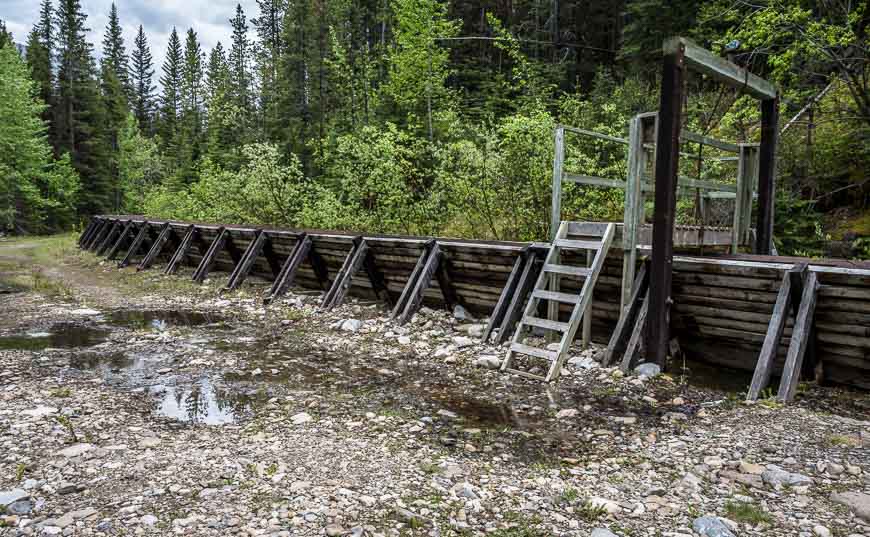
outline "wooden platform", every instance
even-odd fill
[[[302,259],[292,285],[335,295],[345,273],[349,272],[347,295],[387,301],[400,318],[404,312],[413,315],[415,294],[419,293],[420,303],[443,308],[460,304],[478,316],[489,318],[485,336],[495,332],[502,342],[511,336],[550,246],[546,243],[491,242],[442,238],[373,235],[152,220],[137,216],[95,216],[82,236],[84,248],[114,232],[115,251],[117,259],[136,266],[158,241],[165,243],[153,260],[154,266],[167,264],[184,236],[194,228],[190,251],[178,263],[188,274],[199,267],[213,242],[223,231],[225,244],[215,254],[208,278],[238,279],[237,266],[250,263],[250,276],[273,282],[301,241],[310,241],[311,254]],[[730,230],[702,230],[688,227],[675,240],[679,253],[674,259],[672,327],[683,348],[694,358],[750,372],[755,368],[784,273],[803,263],[817,276],[819,287],[815,316],[815,352],[826,380],[870,389],[870,263],[720,254],[730,242]],[[606,344],[619,318],[623,262],[618,232],[595,288],[592,305],[592,340]],[[787,324],[773,370],[776,377],[782,370],[791,330]],[[602,224],[578,223],[572,236],[581,235],[585,228]],[[250,246],[260,234],[266,237],[255,244],[256,255],[248,256]],[[561,287],[565,293],[578,293],[567,280]],[[699,246],[704,246],[705,257],[690,254]],[[566,252],[566,263],[579,265],[584,260],[572,260]],[[567,320],[571,305],[565,305],[561,313]],[[138,239],[137,251],[129,251]]]

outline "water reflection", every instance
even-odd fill
[[[15,350],[40,351],[49,348],[67,348],[90,347],[106,341],[109,332],[100,329],[68,323],[59,323],[54,325],[46,332],[34,332],[17,335],[0,337],[0,350]]]
[[[180,386],[154,386],[151,390],[157,397],[155,405],[155,412],[159,415],[175,419],[182,422],[195,424],[214,425],[228,424],[236,422],[240,416],[250,410],[251,402],[251,397],[233,391],[217,389],[208,377],[203,377],[192,385]]]
[[[183,326],[203,326],[222,322],[222,317],[214,313],[178,310],[118,310],[107,314],[107,319],[110,324],[134,329],[164,331],[172,327]]]

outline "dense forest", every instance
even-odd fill
[[[781,139],[778,154],[776,241],[783,252],[822,256],[831,240],[847,245],[841,255],[870,258],[870,12],[867,1],[811,0],[511,0],[336,0],[256,0],[257,13],[245,13],[240,5],[230,21],[232,40],[203,51],[195,28],[173,27],[163,65],[155,66],[143,28],[132,43],[124,43],[121,30],[122,11],[112,5],[99,56],[85,37],[90,28],[79,0],[43,0],[39,20],[28,36],[12,36],[0,29],[0,228],[31,233],[73,227],[93,213],[136,213],[173,218],[499,239],[541,239],[547,237],[555,125],[564,124],[624,137],[633,114],[657,110],[662,41],[672,35],[685,35],[776,83],[781,90]],[[696,75],[687,83],[686,120],[695,131],[737,143],[760,139],[757,102]],[[625,149],[601,143],[576,143],[569,149],[569,162],[585,173],[624,178]],[[568,190],[565,211],[575,219],[621,218],[622,193],[579,187]]]

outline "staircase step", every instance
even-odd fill
[[[556,273],[573,276],[584,277],[588,277],[591,273],[591,269],[583,267],[577,267],[564,265],[550,264],[545,264],[543,268],[544,272]]]
[[[599,241],[575,240],[563,239],[556,239],[552,244],[560,248],[569,249],[599,250],[603,244]]]
[[[555,360],[558,354],[556,351],[551,351],[537,347],[530,346],[518,343],[513,343],[510,348],[513,352],[540,358],[552,361]]]
[[[525,316],[522,321],[523,324],[556,331],[563,332],[567,332],[570,324],[561,322],[529,316]]]
[[[512,368],[508,368],[504,371],[534,380],[542,381],[546,381],[546,376],[536,375],[528,372],[515,369]]]
[[[542,290],[534,290],[533,297],[546,300],[551,300],[575,305],[580,302],[580,296],[575,294],[557,292]]]

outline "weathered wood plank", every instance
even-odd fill
[[[803,367],[803,363],[813,330],[814,314],[818,289],[817,275],[813,272],[809,272],[806,277],[798,311],[795,322],[794,331],[789,345],[788,354],[777,397],[781,401],[791,401],[795,395]]]
[[[163,225],[158,236],[150,248],[137,267],[137,271],[146,270],[152,266],[162,251],[166,243],[170,240],[170,236],[174,233],[170,224],[168,222]]]
[[[423,294],[430,284],[440,264],[443,255],[436,241],[432,247],[428,254],[427,259],[418,277],[413,292],[409,295],[401,315],[398,320],[399,325],[405,325],[416,312],[422,303],[423,299]]]
[[[164,270],[164,274],[170,275],[175,273],[182,262],[188,254],[195,240],[195,238],[199,233],[194,225],[190,225],[176,250]]]
[[[118,264],[118,268],[123,268],[127,266],[131,263],[134,256],[138,254],[145,239],[150,229],[147,220],[141,224],[139,231],[133,240],[126,254]]]
[[[636,356],[640,349],[647,327],[647,320],[649,305],[650,290],[647,289],[642,305],[637,315],[632,333],[621,361],[620,368],[623,372],[627,373],[632,369]]]
[[[535,253],[530,251],[527,256],[516,290],[506,311],[501,323],[498,334],[497,343],[501,344],[508,340],[513,332],[523,313],[526,300],[535,284],[543,265]]]
[[[366,259],[370,254],[370,248],[366,240],[362,239],[357,247],[349,264],[343,275],[340,279],[336,279],[335,287],[336,289],[328,304],[326,304],[326,309],[331,309],[342,304],[352,285],[354,277],[365,264]]]
[[[231,291],[237,289],[244,282],[251,270],[257,258],[260,254],[266,242],[268,237],[262,230],[258,230],[254,238],[249,244],[240,262],[236,264],[236,268],[231,275],[226,286],[223,291]]]
[[[120,220],[116,220],[108,230],[106,234],[101,238],[94,252],[97,256],[101,255],[113,244],[116,239],[116,235],[120,232],[122,225]]]
[[[415,287],[420,275],[429,256],[430,251],[434,246],[434,241],[427,243],[408,279],[398,300],[397,301],[391,314],[391,319],[396,319],[405,308],[409,298]]]
[[[481,338],[484,341],[488,341],[495,327],[500,325],[506,313],[508,307],[510,303],[510,299],[516,291],[518,282],[524,266],[527,255],[524,253],[516,257],[513,268],[494,308]]]
[[[131,231],[135,225],[133,221],[129,220],[126,224],[111,248],[107,252],[105,257],[109,260],[114,260],[119,250],[129,237]]]
[[[768,385],[773,369],[773,362],[776,357],[789,313],[791,297],[791,276],[788,272],[784,274],[765,338],[747,395],[747,400],[754,401],[758,399],[761,393]]]
[[[298,270],[302,263],[308,256],[309,252],[313,245],[311,237],[306,234],[302,234],[299,238],[293,251],[287,258],[278,277],[274,281],[268,296],[264,301],[267,305],[279,297],[285,294],[295,280]]]
[[[632,289],[632,294],[623,313],[620,317],[616,328],[613,332],[602,360],[602,366],[610,367],[625,352],[632,328],[636,325],[636,320],[645,300],[648,287],[648,279],[647,264],[644,262],[637,274]]]
[[[324,309],[331,309],[333,298],[342,284],[347,274],[359,248],[359,243],[363,240],[359,236],[354,242],[345,257],[341,267],[328,291],[323,295],[320,307]]]
[[[197,283],[202,283],[207,277],[215,263],[217,254],[224,246],[227,240],[228,233],[225,228],[221,227],[217,235],[210,245],[208,250],[201,260],[192,277],[193,281]]]

